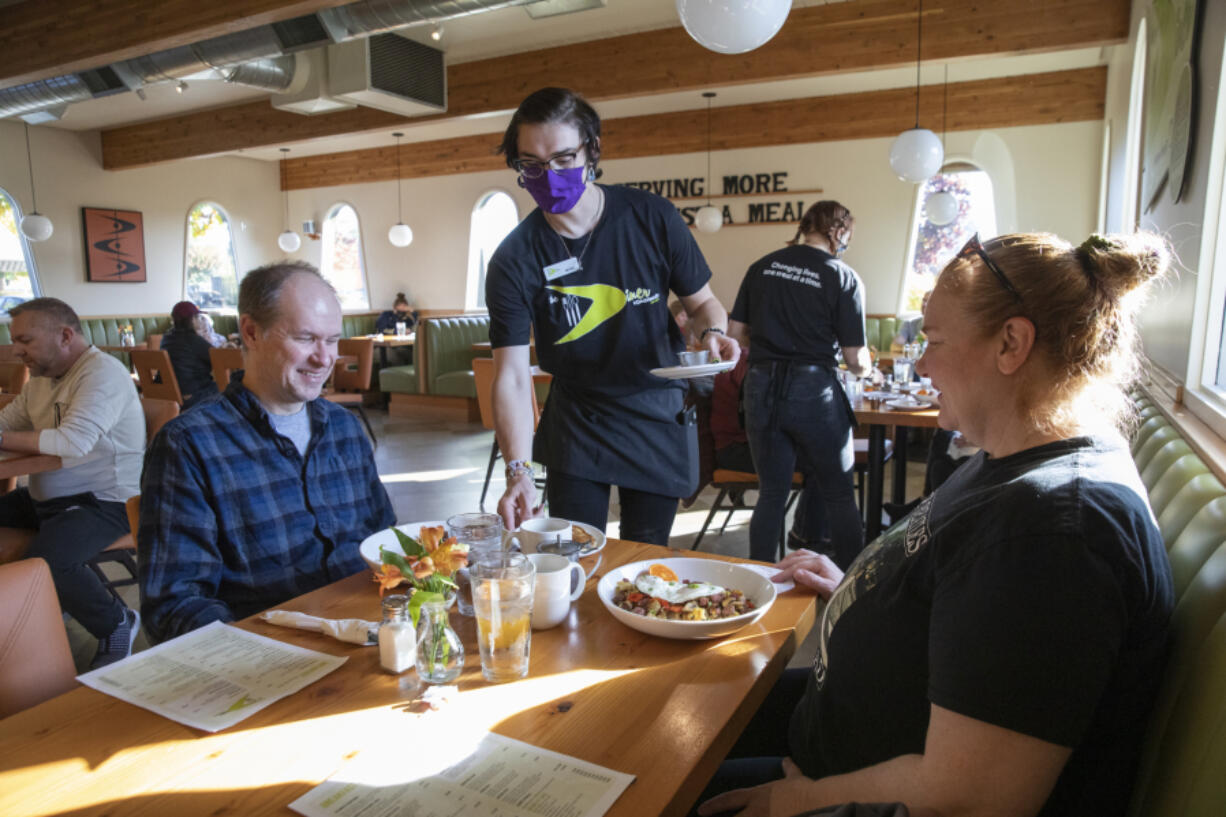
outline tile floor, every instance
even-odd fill
[[[477,508],[491,448],[492,433],[452,412],[424,411],[411,418],[391,417],[384,410],[367,408],[379,444],[374,455],[399,521],[432,520]],[[720,515],[702,542],[702,550],[743,557],[748,556],[748,528],[751,512],[736,511],[722,536],[717,535]],[[717,494],[708,486],[691,508],[679,510],[670,540],[673,547],[687,549],[691,546]],[[75,660],[79,669],[87,668],[97,644],[74,620],[66,622]],[[908,496],[918,496],[923,480],[923,453],[912,453],[908,468]],[[503,489],[501,460],[495,466],[485,508],[493,510]],[[804,666],[811,662],[816,644],[812,636],[799,649],[791,665]],[[135,586],[120,590],[126,602],[134,608],[138,602]],[[610,509],[609,536],[617,536],[617,508],[615,504]],[[142,632],[135,645],[137,651],[149,646]],[[887,497],[892,469],[887,467]]]

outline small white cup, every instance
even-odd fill
[[[558,625],[567,617],[572,602],[579,598],[585,588],[586,574],[581,565],[557,554],[534,553],[528,556],[536,571],[536,580],[530,626],[535,630],[547,629]]]
[[[571,522],[563,519],[550,517],[541,517],[524,520],[518,529],[505,535],[504,539],[517,543],[521,552],[528,554],[536,553],[541,542],[549,542],[571,538]]]

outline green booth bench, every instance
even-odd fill
[[[1148,728],[1145,748],[1128,813],[1129,817],[1220,817],[1226,813],[1226,570],[1226,488],[1167,417],[1164,398],[1138,390],[1132,394],[1142,421],[1132,441],[1132,452],[1166,545],[1173,575],[1176,604],[1172,619],[1173,644],[1165,676]]]
[[[389,395],[388,410],[391,415],[406,415],[421,407],[461,409],[470,420],[479,420],[476,388],[471,362],[479,353],[473,351],[472,344],[489,341],[489,314],[459,314],[455,315],[435,315],[422,317],[417,325],[415,348],[416,365],[387,367],[379,372],[379,389]]]

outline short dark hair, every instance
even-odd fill
[[[238,300],[239,315],[249,315],[259,326],[268,327],[280,317],[280,294],[285,284],[295,275],[302,274],[314,276],[335,294],[335,290],[314,266],[304,261],[284,260],[254,269],[247,273],[240,284]]]
[[[51,297],[41,297],[24,302],[10,309],[9,313],[11,317],[16,317],[25,312],[38,312],[57,325],[70,327],[78,334],[82,334],[82,327],[77,313],[66,303],[59,299]]]
[[[517,164],[519,160],[518,135],[520,126],[526,124],[564,123],[575,126],[579,132],[588,161],[595,171],[595,177],[599,178],[603,171],[596,169],[600,156],[601,120],[594,108],[578,93],[569,89],[554,87],[545,87],[531,94],[521,102],[511,119],[497,152],[505,154],[507,166],[514,170],[518,170]]]

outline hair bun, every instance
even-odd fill
[[[1132,234],[1090,235],[1076,250],[1083,265],[1092,278],[1108,293],[1116,297],[1121,297],[1165,275],[1170,267],[1171,251],[1165,239],[1152,233],[1138,232]]]

